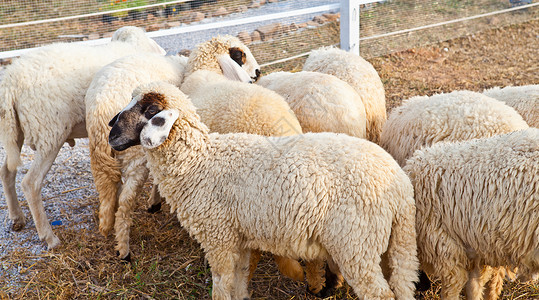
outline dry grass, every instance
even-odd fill
[[[112,237],[105,238],[99,235],[96,225],[98,216],[89,228],[80,230],[63,226],[56,227],[56,233],[63,242],[62,246],[47,254],[37,257],[32,256],[23,249],[1,259],[4,268],[17,268],[26,275],[22,281],[15,285],[0,277],[0,299],[12,299],[209,299],[211,291],[211,274],[199,245],[186,234],[174,216],[168,213],[168,207],[153,215],[146,213],[143,200],[148,198],[148,187],[146,187],[134,216],[131,237],[132,263],[120,262],[115,256]],[[388,102],[388,110],[399,105],[402,100],[412,96],[444,92],[460,89],[481,90],[488,87],[539,83],[539,46],[538,41],[539,19],[522,24],[487,31],[470,36],[372,59],[369,60],[379,72],[385,85]],[[264,256],[251,283],[253,299],[317,299],[305,293],[305,284],[284,278],[278,273],[272,260]],[[539,299],[539,285],[506,283],[503,293],[503,299]],[[333,299],[356,299],[349,286],[337,290]],[[301,70],[302,60],[278,66],[280,70]],[[424,295],[423,299],[439,299],[437,284],[433,289]],[[96,197],[91,204],[95,213],[98,201]]]

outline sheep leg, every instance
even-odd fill
[[[360,299],[395,299],[395,295],[391,290],[388,283],[384,278],[379,262],[375,263],[374,264],[372,259],[369,263],[364,262],[360,263],[356,261],[350,264],[338,262],[339,268],[342,272],[342,275],[353,289]]]
[[[248,291],[250,264],[250,249],[245,249],[240,252],[239,260],[236,265],[235,272],[234,295],[234,299],[241,300],[249,300],[250,296]]]
[[[499,267],[494,269],[494,273],[491,277],[488,285],[484,292],[485,297],[483,298],[486,300],[497,300],[503,288],[504,278],[506,274],[506,269],[503,267]]]
[[[212,300],[232,300],[231,296],[236,277],[235,275],[236,265],[240,259],[239,251],[235,253],[234,251],[220,248],[216,248],[206,253],[206,257],[211,267],[212,275]]]
[[[464,268],[456,266],[445,266],[441,278],[441,300],[458,300],[460,293],[465,286],[468,280],[468,272]]]
[[[493,269],[487,265],[483,267],[477,264],[473,269],[469,271],[468,276],[469,278],[466,284],[466,296],[468,300],[479,300],[483,299],[483,294],[484,284],[489,280],[492,275]]]
[[[120,258],[130,260],[129,251],[129,242],[130,228],[132,224],[132,213],[134,209],[135,199],[137,194],[140,190],[148,176],[149,170],[139,163],[141,161],[135,160],[127,166],[127,168],[122,172],[125,178],[125,182],[122,186],[119,198],[117,211],[115,217],[116,218],[114,227],[115,227],[116,240],[117,244],[116,249]]]
[[[160,194],[158,189],[158,185],[154,184],[152,188],[151,194],[148,202],[150,206],[147,211],[150,213],[155,213],[161,210],[161,206],[163,201],[163,199]]]
[[[294,280],[299,281],[303,281],[304,277],[303,269],[300,263],[296,260],[282,256],[274,255],[274,259],[280,272],[284,275]]]
[[[44,179],[51,167],[62,145],[57,145],[55,149],[44,154],[39,149],[29,170],[21,182],[22,189],[29,206],[40,240],[46,241],[49,249],[51,249],[59,245],[60,241],[54,233],[46,215],[41,197],[41,190]]]
[[[25,218],[17,197],[15,186],[16,179],[16,175],[17,171],[10,171],[7,167],[7,158],[6,161],[2,167],[1,174],[2,184],[4,188],[4,192],[9,212],[9,219],[13,221],[12,230],[19,231],[23,229],[25,225]]]
[[[314,260],[305,262],[305,272],[306,280],[308,285],[307,289],[309,293],[311,293],[316,296],[321,298],[325,298],[327,296],[321,292],[325,286],[325,261],[321,259]]]
[[[115,181],[109,176],[98,171],[94,171],[94,180],[97,192],[98,191],[100,203],[99,208],[99,231],[103,236],[107,236],[112,229],[114,225],[115,221],[115,213],[117,210],[118,204],[118,200],[119,188],[120,182]]]
[[[6,154],[6,158],[5,162],[0,171],[1,175],[2,183],[7,204],[9,212],[9,218],[13,221],[12,230],[19,231],[23,229],[25,225],[26,221],[19,202],[18,203],[18,199],[15,186],[16,184],[16,177],[17,169],[10,171],[8,168],[9,150]],[[16,149],[19,154],[20,152],[24,141],[24,137],[22,132],[19,128],[18,135],[16,141],[17,148]]]

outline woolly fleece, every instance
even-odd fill
[[[442,280],[442,299],[459,299],[460,292],[468,280],[479,280],[477,274],[486,266],[504,266],[512,269],[518,266],[520,274],[527,275],[539,271],[539,243],[537,236],[539,229],[539,128],[530,128],[506,134],[456,143],[439,143],[431,147],[416,151],[404,168],[413,183],[417,208],[417,236],[421,269]]]
[[[100,201],[99,220],[99,231],[106,236],[114,224],[116,236],[117,249],[122,258],[129,254],[129,233],[134,202],[135,198],[148,175],[148,170],[145,166],[146,162],[141,147],[135,147],[123,152],[116,152],[108,145],[108,135],[110,131],[109,121],[124,107],[130,102],[133,90],[141,84],[147,83],[158,80],[180,86],[187,62],[187,58],[178,56],[165,56],[149,53],[141,53],[119,59],[101,69],[95,76],[86,94],[86,126],[88,134],[92,173]]]
[[[377,72],[369,62],[359,56],[334,47],[323,47],[319,49],[312,50],[303,67],[303,71],[313,71],[333,75],[346,82],[355,89],[364,105],[366,114],[366,129],[367,139],[373,142],[378,143],[382,128],[387,118],[386,108],[385,91],[381,80]]]
[[[402,105],[393,110],[384,126],[380,141],[380,145],[394,157],[400,165],[404,166],[406,159],[410,157],[414,151],[441,141],[447,141],[451,142],[491,136],[511,132],[529,127],[519,114],[512,108],[502,102],[478,93],[469,91],[456,91],[449,93],[430,96],[418,96],[404,101]]]
[[[135,27],[122,27],[115,32],[110,43],[98,46],[87,46],[74,43],[60,43],[44,46],[28,53],[15,60],[6,69],[0,87],[0,140],[6,151],[6,161],[1,171],[3,186],[14,230],[21,230],[25,224],[25,218],[18,202],[15,187],[16,170],[21,161],[20,153],[23,142],[37,151],[34,160],[21,185],[35,223],[39,238],[46,241],[49,248],[53,248],[60,243],[49,223],[40,196],[43,181],[64,141],[74,146],[74,138],[86,138],[84,96],[96,72],[103,66],[120,57],[138,52],[155,52],[162,53],[163,49],[145,35],[142,29]]]
[[[276,92],[286,100],[297,117],[304,132],[329,132],[342,133],[361,138],[366,138],[366,123],[365,108],[360,97],[350,85],[334,76],[315,72],[302,71],[294,73],[286,72],[275,72],[267,75],[258,80],[257,84]]]
[[[513,86],[501,88],[497,87],[486,90],[482,93],[485,95],[504,102],[508,105],[512,107],[522,116],[529,126],[539,128],[539,85],[528,85],[524,86]]]
[[[397,164],[383,149],[367,141],[341,134],[326,133],[305,134],[298,141],[292,137],[276,138],[245,134],[209,134],[206,126],[201,123],[194,107],[183,93],[168,84],[155,83],[139,88],[136,92],[138,100],[149,91],[165,95],[165,100],[159,104],[164,109],[177,109],[180,115],[165,142],[154,149],[145,149],[151,173],[163,196],[177,214],[181,223],[201,245],[212,268],[213,284],[213,299],[230,299],[231,290],[235,291],[236,298],[248,298],[245,267],[249,249],[259,249],[283,256],[311,260],[331,256],[340,268],[344,277],[358,295],[374,299],[413,299],[413,281],[417,279],[417,266],[415,232],[415,209],[412,187],[407,177]],[[384,278],[380,266],[380,257],[387,249],[392,273],[388,283]],[[124,131],[124,135],[139,134]]]

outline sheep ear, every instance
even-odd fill
[[[224,54],[220,56],[219,55],[218,60],[219,64],[223,72],[224,76],[231,80],[239,81],[244,82],[250,83],[252,82],[251,78],[247,72],[227,54]]]
[[[156,42],[154,40],[150,39],[150,43],[152,47],[155,52],[162,55],[166,55],[167,52]]]
[[[167,139],[174,122],[178,119],[179,115],[179,111],[175,109],[171,109],[167,110],[164,110],[152,117],[142,130],[140,136],[141,145],[144,147],[149,149],[154,148],[160,145]]]

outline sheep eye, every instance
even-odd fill
[[[149,107],[148,108],[145,113],[145,117],[148,119],[152,118],[155,115],[159,112],[158,108],[154,105],[153,105]]]

